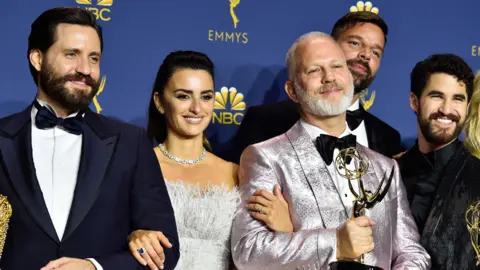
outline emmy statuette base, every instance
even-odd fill
[[[329,269],[332,270],[383,270],[382,268],[375,266],[366,265],[359,262],[351,261],[337,261],[329,264]]]

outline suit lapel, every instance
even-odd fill
[[[335,228],[342,224],[348,217],[333,179],[329,172],[325,163],[316,149],[314,144],[311,138],[298,120],[297,122],[286,134],[290,141],[296,154],[309,186],[313,193],[325,228]]]
[[[363,106],[360,105],[360,109],[364,110],[364,119],[366,133],[369,146],[368,148],[374,150],[374,151],[379,153],[383,153],[382,145],[379,142],[375,132],[375,127],[372,120],[371,115],[369,112],[365,111],[363,107]]]
[[[33,160],[32,150],[31,127],[31,105],[26,110],[12,117],[11,121],[3,128],[3,132],[4,136],[0,136],[0,152],[2,161],[7,175],[20,200],[23,204],[28,212],[43,231],[52,238],[55,242],[60,243],[52,222],[43,197],[43,194],[39,185]]]
[[[442,177],[440,180],[435,197],[431,205],[431,209],[428,215],[422,234],[422,238],[423,240],[435,233],[439,221],[446,207],[449,206],[445,203],[452,196],[451,193],[455,188],[455,187],[462,178],[460,176],[463,169],[469,160],[471,155],[469,151],[462,146],[455,152],[455,153],[444,167],[444,171],[441,173]]]
[[[67,239],[71,234],[79,225],[85,217],[93,205],[99,194],[101,185],[108,170],[113,154],[115,150],[118,138],[118,134],[110,133],[98,116],[89,110],[86,113],[85,118],[81,158],[75,191],[71,209],[65,232],[63,239]]]

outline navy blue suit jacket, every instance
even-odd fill
[[[80,166],[72,205],[63,239],[59,239],[49,216],[36,175],[32,157],[31,134],[31,105],[22,112],[0,119],[0,194],[5,195],[12,206],[13,213],[10,222],[4,250],[0,264],[1,270],[20,269],[39,269],[52,260],[62,257],[87,258],[95,258],[105,270],[116,269],[146,269],[138,263],[128,249],[127,237],[133,230],[142,229],[162,231],[172,244],[173,248],[165,250],[165,269],[174,269],[179,257],[179,244],[173,209],[159,165],[145,132],[139,127],[113,120],[88,110],[84,117],[84,131]]]

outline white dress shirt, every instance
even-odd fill
[[[340,175],[337,171],[335,167],[335,160],[339,152],[339,151],[336,147],[333,154],[333,162],[329,165],[326,164],[328,170],[335,184],[337,191],[342,199],[342,202],[346,210],[352,209],[353,205],[355,199],[349,188],[348,180]],[[322,134],[331,135],[319,128],[308,123],[301,118],[300,122],[312,139],[316,146],[316,138]],[[338,137],[341,138],[348,135],[352,133],[346,123],[346,128],[344,132]],[[358,193],[358,185],[357,180],[351,180],[354,191]],[[353,169],[354,163],[352,162],[346,166],[349,169]],[[351,217],[351,211],[346,213]],[[320,179],[323,181],[328,181],[328,179]]]
[[[363,119],[362,121],[358,127],[350,133],[356,135],[357,139],[357,143],[358,143],[368,148],[369,147],[367,133],[366,134],[365,122]],[[360,108],[360,103],[359,105],[360,100],[358,99],[347,109],[350,111],[354,111]]]
[[[68,220],[76,186],[81,155],[82,141],[82,135],[75,135],[70,133],[59,127],[43,130],[36,127],[35,118],[38,109],[32,105],[31,117],[32,121],[32,151],[33,161],[39,185],[42,191],[45,203],[59,239],[62,240],[66,225]],[[56,115],[55,110],[45,102],[37,99],[40,105],[46,107]],[[93,259],[89,259],[95,266],[99,270],[103,270],[101,266]],[[67,116],[70,117],[75,117],[77,113]]]

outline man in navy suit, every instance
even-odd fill
[[[144,130],[138,127],[110,119],[92,112],[88,107],[99,88],[100,60],[103,48],[102,30],[91,13],[81,8],[54,8],[43,13],[33,22],[29,38],[28,57],[31,72],[38,89],[37,95],[31,106],[21,112],[0,119],[0,194],[6,195],[13,209],[4,250],[0,264],[1,270],[20,269],[66,269],[73,270],[98,269],[145,269],[136,260],[128,249],[127,238],[132,231],[139,229],[161,231],[171,244],[172,248],[165,248],[164,269],[174,269],[179,257],[179,243],[173,210],[158,162]]]

